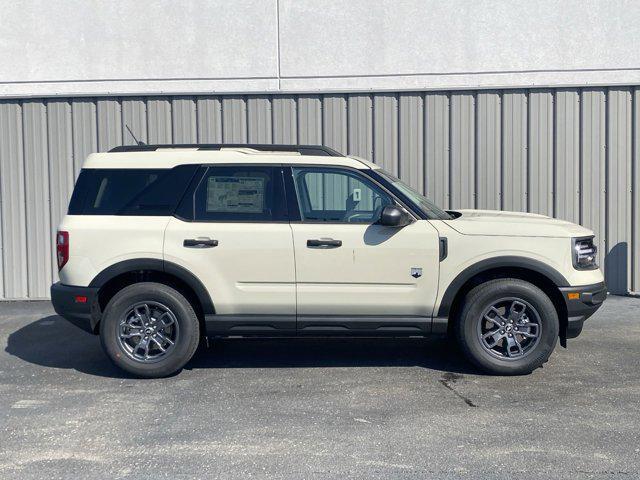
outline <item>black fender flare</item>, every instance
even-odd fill
[[[458,274],[446,289],[439,307],[437,316],[441,318],[447,318],[454,300],[457,294],[466,282],[476,275],[480,273],[498,268],[521,268],[533,271],[547,278],[558,287],[568,286],[569,283],[565,277],[555,269],[540,261],[524,257],[514,256],[500,256],[483,260],[468,267]]]
[[[130,259],[116,263],[106,268],[93,278],[88,287],[100,288],[112,279],[122,274],[134,271],[147,270],[162,272],[176,277],[182,281],[191,288],[197,297],[201,304],[204,314],[215,314],[215,309],[210,294],[202,283],[198,278],[185,268],[177,264],[159,259],[146,258]]]

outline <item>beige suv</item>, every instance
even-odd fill
[[[535,214],[470,210],[443,211],[409,186],[372,163],[319,146],[263,145],[140,145],[89,155],[76,184],[69,209],[57,232],[57,251],[60,281],[50,288],[55,311],[83,329],[100,335],[104,350],[115,364],[133,374],[146,377],[166,376],[180,370],[193,355],[202,337],[239,336],[387,336],[402,337],[447,334],[457,339],[465,355],[481,369],[495,374],[521,374],[530,372],[548,360],[559,338],[563,344],[580,333],[584,322],[606,298],[606,288],[598,266],[592,232],[578,225]]]

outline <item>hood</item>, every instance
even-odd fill
[[[584,227],[567,221],[561,220],[538,214],[517,212],[482,210],[455,210],[460,216],[456,219],[444,221],[451,227],[460,233],[466,235],[501,236],[540,237],[576,237],[593,235],[592,231]]]

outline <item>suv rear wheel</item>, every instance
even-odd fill
[[[166,285],[157,283],[145,282],[125,287],[112,298],[105,309],[100,326],[100,337],[103,348],[111,360],[119,367],[136,376],[151,378],[168,376],[178,371],[191,359],[197,348],[200,336],[198,319],[191,305],[181,293]]]
[[[488,373],[507,375],[527,374],[539,367],[547,361],[554,349],[558,339],[559,323],[557,312],[552,302],[544,292],[531,283],[518,279],[495,279],[482,284],[472,289],[465,297],[455,330],[457,340],[466,356],[475,364]]]

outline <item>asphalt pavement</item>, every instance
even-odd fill
[[[483,375],[470,366],[446,339],[235,339],[215,341],[199,351],[184,371],[168,379],[141,380],[128,377],[111,365],[95,336],[82,332],[55,315],[48,302],[0,302],[0,479],[136,478],[155,479],[209,478],[231,479],[266,478],[289,479],[362,478],[409,479],[563,479],[640,478],[640,298],[611,297],[566,350],[558,346],[549,363],[526,377],[496,377]]]

